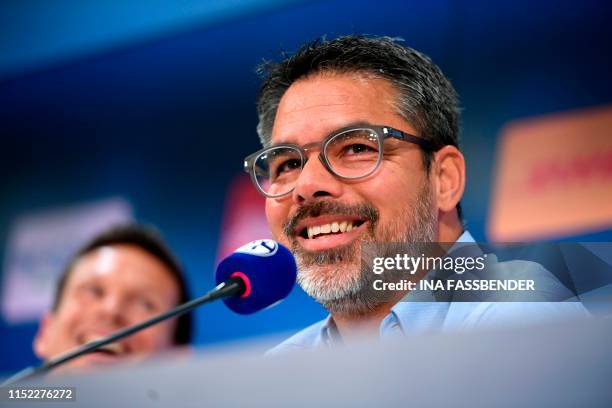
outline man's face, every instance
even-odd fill
[[[125,327],[139,322],[173,307],[179,301],[179,287],[166,266],[156,258],[137,246],[121,244],[101,247],[83,255],[76,263],[70,273],[57,309],[45,316],[34,343],[36,354],[45,359],[55,357],[66,351]],[[154,352],[168,348],[173,344],[175,320],[156,325],[110,345],[101,352],[90,353],[73,361],[70,367],[81,367],[118,361],[132,357],[144,357]]]
[[[319,151],[312,152],[297,181],[295,189],[289,196],[266,200],[266,215],[273,234],[278,240],[292,248],[299,267],[298,281],[307,292],[331,311],[361,312],[372,308],[374,301],[365,295],[369,281],[374,276],[360,269],[360,242],[426,242],[436,239],[437,214],[429,180],[423,165],[421,152],[416,145],[393,139],[386,139],[384,149],[384,158],[379,168],[371,175],[363,179],[349,181],[340,179],[329,173],[316,157]],[[399,115],[394,105],[396,92],[388,81],[351,74],[325,74],[312,76],[294,83],[286,92],[279,105],[272,133],[272,143],[291,143],[302,145],[320,141],[335,131],[355,123],[389,126],[411,134],[418,134],[412,126]],[[346,221],[346,230],[309,238],[305,228],[330,225],[334,230],[336,221],[340,227]]]

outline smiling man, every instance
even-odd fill
[[[114,227],[100,234],[79,251],[67,268],[59,281],[52,310],[44,316],[34,342],[34,350],[41,359],[53,358],[74,348],[125,327],[138,323],[188,300],[183,274],[178,263],[159,235],[151,228],[130,224]],[[153,326],[117,342],[109,344],[100,350],[78,358],[68,363],[64,369],[84,368],[121,361],[146,358],[154,353],[189,343],[191,335],[191,319],[189,315],[183,315],[176,319]]]
[[[264,148],[245,159],[245,167],[259,191],[266,197],[266,215],[274,237],[292,249],[298,264],[298,281],[304,290],[331,313],[327,319],[306,329],[277,347],[276,351],[294,348],[310,348],[350,341],[355,338],[402,333],[415,329],[424,321],[426,329],[440,328],[452,321],[480,320],[486,311],[491,321],[502,315],[517,315],[521,305],[500,311],[493,306],[457,313],[446,303],[419,305],[399,301],[405,292],[386,298],[372,296],[371,285],[375,275],[361,268],[360,248],[364,243],[473,242],[471,235],[463,229],[460,202],[466,183],[464,158],[459,149],[459,107],[457,94],[448,80],[428,57],[389,38],[346,36],[330,41],[314,41],[279,63],[266,63],[260,68],[264,80],[257,101],[259,119],[258,132]],[[578,303],[568,307],[581,315],[584,311]]]

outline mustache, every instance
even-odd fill
[[[379,212],[375,207],[368,203],[362,203],[355,205],[350,205],[328,200],[323,201],[318,201],[313,203],[305,204],[298,209],[291,219],[284,224],[283,231],[287,237],[291,237],[297,234],[296,228],[298,223],[307,218],[316,217],[323,215],[346,215],[360,218],[371,223],[371,229],[375,226],[379,218]]]

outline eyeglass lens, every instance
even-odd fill
[[[372,173],[377,167],[381,159],[381,143],[378,134],[370,129],[352,129],[338,134],[327,141],[323,147],[323,155],[333,173],[340,177],[352,179],[364,177]],[[269,196],[281,196],[290,192],[294,187],[304,165],[306,159],[297,147],[273,147],[263,152],[255,159],[253,171],[259,188]]]

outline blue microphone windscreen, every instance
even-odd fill
[[[297,267],[293,256],[287,248],[272,240],[266,239],[251,242],[239,248],[231,255],[226,258],[217,266],[216,279],[217,284],[229,279],[234,273],[240,272],[246,276],[250,282],[250,293],[244,293],[249,296],[223,299],[227,306],[232,310],[240,314],[250,314],[265,308],[285,298],[290,292],[296,282]]]

